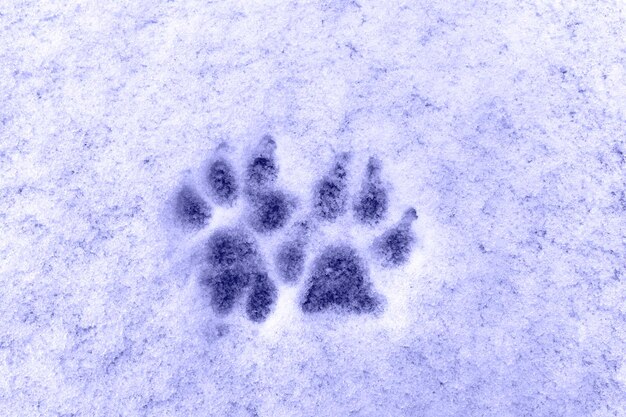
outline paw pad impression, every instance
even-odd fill
[[[350,211],[357,223],[373,228],[386,219],[390,203],[388,189],[381,179],[382,161],[376,157],[370,157],[359,189],[351,199],[348,180],[351,154],[339,153],[328,170],[312,187],[313,198],[309,213],[303,213],[296,197],[275,185],[280,173],[275,153],[277,142],[269,135],[265,135],[248,154],[241,183],[235,168],[220,148],[205,167],[204,191],[187,184],[178,189],[173,209],[177,222],[186,229],[196,231],[210,227],[214,209],[208,201],[227,210],[243,200],[244,210],[241,220],[236,225],[215,227],[204,243],[205,268],[200,281],[208,293],[212,311],[219,316],[227,316],[241,303],[249,320],[256,323],[264,322],[271,314],[279,296],[279,289],[274,282],[275,277],[286,285],[301,285],[300,310],[307,315],[328,311],[357,314],[373,313],[382,306],[382,297],[376,293],[370,279],[368,261],[349,243],[328,242],[310,261],[310,237],[318,231],[320,225],[333,223]],[[410,225],[418,217],[414,208],[409,208],[400,221],[374,239],[372,246],[374,257],[384,268],[396,268],[408,262],[416,241]],[[280,232],[272,257],[273,269],[269,268],[257,241]],[[278,277],[269,276],[272,269]],[[292,222],[297,213],[300,220]],[[305,274],[308,279],[300,281]]]

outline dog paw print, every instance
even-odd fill
[[[350,193],[350,153],[337,155],[321,178],[312,185],[310,201],[306,204],[293,194],[277,185],[280,172],[276,154],[276,140],[266,134],[248,154],[242,168],[238,170],[221,146],[203,168],[201,186],[185,185],[179,188],[174,200],[174,211],[177,224],[189,232],[208,231],[202,244],[203,264],[200,286],[207,293],[211,308],[217,316],[227,316],[236,309],[243,310],[250,321],[260,323],[268,319],[275,308],[282,286],[300,286],[299,308],[305,314],[328,312],[363,314],[380,311],[384,299],[375,289],[374,281],[370,275],[370,259],[385,268],[397,268],[408,262],[415,246],[416,238],[412,230],[412,222],[418,218],[415,209],[410,207],[393,226],[380,230],[380,224],[387,219],[390,204],[388,187],[381,178],[382,160],[370,156],[360,180],[360,188]],[[368,253],[362,253],[350,242],[329,240],[321,230],[331,228],[348,215],[356,225],[376,231]],[[224,225],[214,224],[214,211],[237,210],[241,213],[235,223]]]

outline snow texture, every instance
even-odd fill
[[[573,1],[263,1],[71,2],[25,0],[0,3],[0,318],[0,416],[365,416],[622,417],[626,415],[626,146],[625,132],[626,80],[626,10],[621,2]],[[243,178],[246,174],[288,195],[288,220],[253,236],[259,257],[248,290],[257,297],[233,301],[231,315],[215,314],[201,280],[206,272],[205,243],[215,227],[245,228],[255,204]],[[300,308],[314,259],[330,245],[354,248],[367,268],[367,279],[381,304],[372,314],[342,314],[331,311],[308,314]],[[332,221],[315,221],[315,189],[339,155],[350,155],[346,170],[347,212]],[[412,252],[396,269],[378,263],[370,246],[414,207],[419,217],[404,229],[413,233]],[[385,217],[364,223],[351,214],[370,158],[381,162],[377,184],[386,189]],[[307,256],[301,278],[279,279],[276,249],[286,241],[299,243]],[[221,157],[231,163],[239,185],[227,174],[214,183],[233,191],[216,204],[207,183],[207,167]],[[195,190],[208,202],[184,206],[194,228],[176,227],[177,191]],[[245,171],[250,159],[259,154],[275,157],[276,172]],[[276,149],[259,149],[259,141],[270,134]],[[313,219],[315,223],[305,234],[296,224]]]

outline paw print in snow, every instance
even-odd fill
[[[306,213],[296,197],[275,185],[280,173],[275,151],[277,143],[267,134],[248,155],[241,180],[230,160],[219,149],[204,169],[203,191],[186,184],[177,191],[174,208],[178,224],[189,230],[197,231],[212,227],[213,204],[227,210],[243,203],[243,215],[235,225],[215,227],[202,246],[206,268],[201,277],[201,285],[208,293],[212,310],[219,316],[226,316],[241,304],[249,320],[258,323],[265,321],[271,314],[279,296],[279,285],[298,285],[304,275],[308,276],[301,289],[300,308],[303,313],[310,314],[328,311],[361,314],[375,312],[382,306],[382,298],[376,292],[370,279],[368,261],[349,243],[330,242],[314,256],[310,241],[320,226],[333,224],[350,211],[355,221],[374,230],[387,216],[390,201],[387,188],[381,179],[382,161],[374,156],[369,159],[358,191],[351,197],[348,184],[350,153],[338,154],[326,174],[313,185],[310,211]],[[411,207],[394,226],[378,234],[370,246],[374,257],[384,268],[396,268],[408,262],[416,240],[411,226],[418,213]],[[259,242],[276,235],[280,235],[270,260],[274,267],[270,268],[259,247]],[[275,270],[276,277],[270,275]]]

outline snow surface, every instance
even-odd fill
[[[626,96],[626,12],[623,1],[568,1],[235,1],[5,1],[0,3],[0,179],[0,416],[572,416],[626,416],[626,142],[624,137]],[[192,235],[175,230],[167,221],[168,203],[181,183],[199,181],[200,168],[225,141],[234,164],[240,168],[244,157],[265,132],[276,136],[281,185],[296,195],[305,214],[310,187],[338,152],[352,152],[353,191],[369,155],[381,158],[383,180],[390,185],[390,216],[378,233],[396,222],[408,207],[415,207],[420,217],[413,228],[420,242],[410,264],[396,270],[381,269],[366,253],[374,234],[346,217],[310,243],[311,253],[333,240],[351,241],[369,261],[372,284],[386,299],[385,314],[368,316],[303,316],[297,306],[301,287],[280,285],[277,311],[264,324],[249,323],[240,311],[217,319],[198,290],[198,247],[208,231]],[[213,225],[237,222],[245,206],[215,211]],[[269,254],[279,238],[260,240]]]

